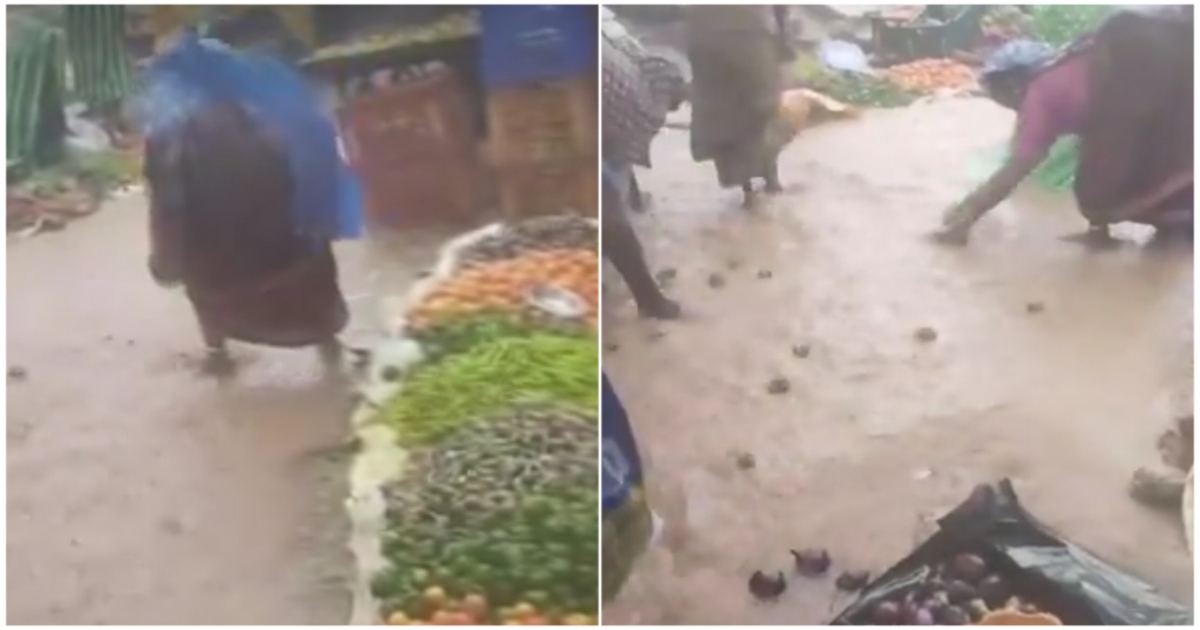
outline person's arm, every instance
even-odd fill
[[[1038,91],[1030,91],[1018,114],[1018,120],[1009,157],[1002,166],[954,207],[950,214],[957,219],[953,228],[967,230],[976,221],[1005,200],[1043,161],[1060,134],[1054,119],[1050,104]]]
[[[1003,165],[958,204],[958,212],[978,218],[989,212],[1011,195],[1023,180],[1037,168],[1041,161],[1041,157],[1031,157],[1023,155],[1013,154]]]

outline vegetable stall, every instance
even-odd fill
[[[412,289],[394,335],[374,350],[362,404],[353,421],[361,448],[352,471],[352,495],[349,505],[360,577],[353,622],[399,625],[483,623],[593,625],[598,611],[597,454],[598,450],[597,323],[599,261],[595,221],[573,216],[551,216],[485,227],[446,244],[435,271]]]

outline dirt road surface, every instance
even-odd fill
[[[836,598],[831,580],[795,580],[776,604],[755,604],[745,588],[753,570],[789,570],[791,548],[827,547],[838,568],[881,570],[908,552],[934,519],[963,499],[975,484],[1010,477],[1026,505],[1051,526],[1186,603],[1192,599],[1192,566],[1176,516],[1151,513],[1125,496],[1131,470],[1156,461],[1155,438],[1176,411],[1191,408],[1191,250],[1153,250],[1132,245],[1098,255],[1057,239],[1084,226],[1067,197],[1025,191],[982,222],[969,249],[945,250],[922,239],[949,206],[973,184],[970,160],[1007,139],[1012,115],[982,100],[952,100],[881,112],[807,131],[784,153],[780,172],[793,189],[753,215],[738,210],[739,192],[718,190],[712,166],[691,163],[686,131],[666,130],[654,146],[655,169],[639,176],[656,203],[637,223],[655,268],[678,270],[669,292],[681,300],[690,319],[666,325],[638,321],[621,282],[608,275],[604,319],[605,367],[629,409],[642,447],[651,458],[650,483],[667,518],[679,518],[680,495],[687,501],[687,525],[674,553],[649,553],[605,616],[606,623],[823,623],[847,602]],[[790,392],[773,397],[765,387],[776,376],[790,380]],[[922,326],[936,330],[937,340],[920,343],[913,335]],[[743,471],[734,463],[739,452],[752,454],[756,466]]]
[[[346,469],[339,447],[348,434],[349,392],[345,380],[324,378],[314,352],[233,348],[244,370],[225,388],[195,374],[199,338],[184,296],[155,287],[146,272],[145,203],[133,196],[57,232],[8,245],[8,621],[21,624],[341,624],[348,618],[350,565],[342,507]],[[402,293],[421,264],[432,261],[434,238],[343,245],[338,252],[345,288],[354,315],[348,336],[370,336],[380,322],[377,296]],[[26,377],[13,381],[11,368],[20,367]]]

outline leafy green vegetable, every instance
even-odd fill
[[[577,338],[547,333],[536,333],[526,337],[499,339],[477,345],[462,353],[449,356],[438,362],[416,368],[396,396],[385,404],[380,412],[379,420],[393,426],[399,434],[402,444],[411,446],[433,443],[466,424],[494,414],[520,401],[550,401],[591,411],[598,408],[597,368],[599,361],[596,341],[590,337]]]

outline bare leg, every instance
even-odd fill
[[[620,203],[618,198],[606,192],[603,197],[607,210],[603,213],[602,220],[604,256],[612,262],[630,289],[642,316],[660,319],[673,319],[679,317],[681,309],[677,303],[667,298],[662,292],[649,269],[644,257],[644,253],[636,234],[618,204],[610,207],[610,203]]]
[[[754,208],[757,202],[757,194],[754,189],[753,185],[751,181],[748,181],[742,184],[743,200],[743,208],[748,210]]]
[[[766,185],[765,191],[769,194],[777,194],[783,192],[784,189],[781,183],[778,171],[777,159],[773,158],[769,162],[765,173]]]
[[[326,369],[331,371],[336,370],[341,367],[343,355],[343,347],[339,340],[335,337],[332,337],[318,345],[318,353],[320,358]]]
[[[201,366],[201,372],[220,377],[227,376],[233,373],[236,367],[234,362],[228,352],[225,338],[223,334],[201,321],[200,326],[202,335],[206,350],[205,356]]]

